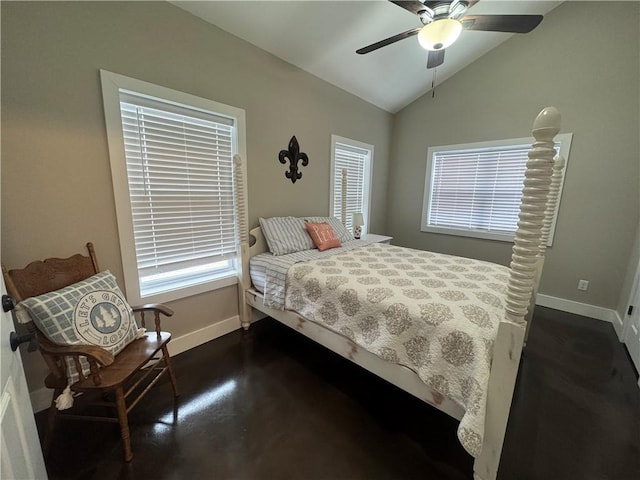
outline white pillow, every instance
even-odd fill
[[[300,251],[314,249],[315,246],[306,229],[304,219],[293,217],[272,217],[270,218],[259,218],[259,222],[264,236],[269,247],[270,252],[275,255],[283,255]]]
[[[333,229],[336,235],[339,239],[341,243],[343,243],[354,239],[353,235],[347,229],[336,217],[306,217],[305,220],[310,222],[317,223],[328,223]]]

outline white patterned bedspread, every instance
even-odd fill
[[[493,263],[376,243],[327,257],[293,264],[287,271],[285,307],[325,326],[349,338],[362,347],[386,360],[409,367],[429,386],[460,405],[466,411],[458,427],[458,436],[465,449],[475,457],[481,452],[487,392],[493,346],[499,322],[504,316],[508,268]]]
[[[250,270],[253,281],[255,271],[257,276],[264,277],[254,282],[254,286],[260,284],[262,287],[261,291],[264,295],[264,305],[281,310],[285,309],[285,292],[286,276],[290,267],[296,263],[329,257],[341,252],[345,252],[368,245],[376,241],[372,240],[358,239],[360,240],[353,240],[343,243],[341,247],[322,251],[315,249],[305,250],[289,254],[277,256],[270,253],[264,253],[254,256],[250,260]]]

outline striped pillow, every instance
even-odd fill
[[[259,218],[259,222],[271,253],[275,255],[283,255],[300,251],[314,249],[315,245],[306,230],[303,219],[294,217],[273,217],[269,218]]]
[[[304,220],[308,222],[319,223],[328,223],[333,229],[336,235],[340,241],[342,243],[354,240],[353,236],[343,224],[335,217],[308,217]]]

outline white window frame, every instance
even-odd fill
[[[336,146],[340,144],[368,151],[368,153],[365,163],[363,178],[363,191],[362,212],[365,225],[362,228],[363,235],[369,232],[371,203],[371,187],[374,156],[374,146],[372,145],[336,135],[331,135],[331,142],[330,188],[329,208],[330,214],[341,220],[343,224],[350,226],[352,221],[350,214],[345,222],[341,217],[341,205],[335,205],[335,195],[342,187],[342,173],[336,171]],[[354,228],[349,227],[352,233]]]
[[[531,137],[522,138],[464,144],[432,147],[428,149],[422,214],[421,219],[421,231],[426,232],[486,239],[510,242],[514,242],[515,232],[511,233],[493,232],[483,230],[436,226],[428,224],[430,208],[434,162],[433,163],[434,154],[441,152],[472,150],[485,150],[489,151],[503,147],[531,146],[535,140]],[[550,228],[550,232],[547,246],[552,245],[564,182],[565,174],[567,169],[572,138],[572,133],[566,133],[555,136],[556,151],[565,158],[565,165],[560,183],[558,199]]]
[[[134,92],[206,112],[210,112],[233,120],[235,127],[235,134],[233,152],[239,154],[244,161],[246,157],[246,134],[245,111],[241,109],[210,100],[103,70],[100,70],[102,85],[104,107],[115,202],[126,291],[129,302],[135,304],[167,302],[236,284],[239,259],[232,261],[235,267],[233,272],[227,272],[212,280],[151,295],[141,296],[135,246],[133,225],[121,115],[120,102],[121,90]]]

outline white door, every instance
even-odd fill
[[[640,264],[637,272],[634,291],[630,304],[633,309],[630,316],[628,316],[624,334],[624,342],[635,365],[636,369],[640,372]]]
[[[2,389],[0,393],[0,479],[46,479],[47,475],[41,450],[26,381],[19,351],[12,351],[9,343],[10,334],[14,328],[12,317],[10,313],[6,313],[0,308],[1,317],[0,322],[0,385]],[[6,295],[4,280],[0,274],[0,294]]]

